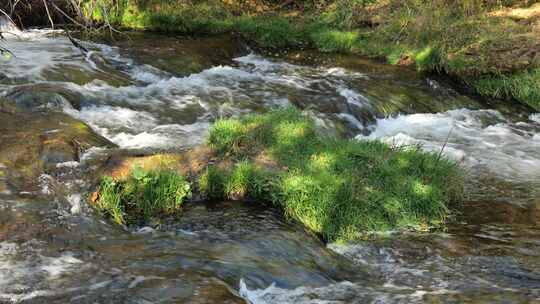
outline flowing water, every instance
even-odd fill
[[[83,53],[58,32],[39,30],[14,33],[2,43],[15,54],[0,59],[0,102],[13,107],[1,110],[0,130],[0,303],[409,303],[540,303],[540,115],[515,104],[476,100],[458,93],[444,80],[428,78],[410,70],[382,65],[352,57],[302,52],[279,57],[257,55],[231,37],[191,39],[144,34],[133,35],[130,39],[106,44],[82,42],[89,52]],[[283,219],[277,210],[248,203],[220,202],[187,205],[181,217],[131,229],[113,225],[95,214],[87,205],[85,196],[92,187],[91,177],[99,163],[114,153],[147,153],[188,148],[202,142],[212,122],[221,117],[237,116],[290,105],[297,106],[314,118],[322,131],[358,139],[381,139],[393,145],[419,145],[423,150],[440,151],[460,162],[467,172],[466,200],[456,208],[446,231],[433,233],[396,233],[352,244],[324,244],[297,225]],[[30,154],[34,142],[23,132],[37,133],[41,144],[72,129],[85,130],[80,124],[70,128],[73,118],[84,122],[102,139],[92,137],[92,144],[74,158],[58,152],[39,155],[54,166],[37,176],[10,156]],[[12,177],[31,179],[22,183],[12,182]]]

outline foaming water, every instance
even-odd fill
[[[169,219],[160,225],[129,230],[111,225],[86,212],[70,215],[65,214],[71,206],[54,207],[45,202],[9,202],[0,200],[0,302],[14,303],[40,301],[91,303],[113,302],[118,303],[173,301],[187,302],[197,300],[203,303],[245,303],[234,290],[239,280],[246,275],[248,283],[263,286],[275,281],[282,286],[294,287],[306,283],[321,286],[328,284],[332,278],[355,277],[346,271],[350,266],[348,262],[323,247],[317,239],[304,233],[300,227],[282,220],[276,210],[241,203],[199,204],[186,206],[181,219]]]
[[[84,54],[59,33],[47,31],[30,31],[8,41],[17,56],[5,64],[4,79],[0,84],[7,96],[18,96],[22,103],[31,98],[41,98],[42,87],[47,86],[47,98],[65,98],[72,104],[64,107],[66,113],[86,122],[100,134],[124,148],[181,148],[201,143],[211,122],[222,117],[238,116],[245,113],[266,111],[271,108],[295,105],[307,111],[331,132],[337,128],[350,135],[365,131],[375,118],[389,112],[410,111],[417,108],[431,111],[450,104],[441,99],[433,99],[427,88],[419,88],[415,85],[386,87],[388,79],[378,80],[366,74],[335,67],[316,67],[296,65],[251,54],[228,60],[221,65],[215,65],[196,73],[181,77],[146,64],[138,64],[131,59],[120,55],[118,48],[96,43],[82,42],[90,51]],[[464,102],[476,107],[475,101],[454,98],[458,104]],[[380,103],[389,98],[389,103]],[[378,83],[384,84],[380,89]]]
[[[45,72],[54,70],[61,62],[68,62],[80,71],[86,71],[90,72],[92,68],[88,66],[83,56],[78,61],[75,57],[80,50],[70,44],[67,38],[62,38],[62,31],[41,30],[37,30],[20,31],[15,29],[8,31],[5,35],[5,40],[2,44],[15,55],[7,59],[2,59],[2,76],[15,80],[20,79],[37,81],[46,79]]]
[[[49,290],[36,290],[36,282],[43,286],[54,284],[54,281],[59,280],[63,274],[68,273],[81,268],[83,262],[68,252],[63,253],[55,257],[44,256],[34,250],[40,246],[35,240],[30,242],[19,244],[7,242],[0,243],[0,299],[13,302],[20,302],[43,296],[49,296],[56,293]],[[17,257],[20,252],[25,250],[30,253],[25,258]],[[21,290],[28,290],[28,293],[20,293]]]
[[[540,182],[540,123],[537,118],[538,114],[531,115],[529,119],[515,122],[510,120],[495,110],[479,110],[459,109],[440,113],[402,115],[377,120],[372,132],[367,136],[358,136],[357,139],[381,139],[392,145],[401,146],[417,145],[426,150],[436,152],[440,152],[464,164],[471,174],[477,177],[484,175],[495,175],[506,180],[511,180],[527,182]]]
[[[252,303],[505,303],[535,303],[540,297],[540,264],[538,260],[539,245],[537,241],[539,230],[535,217],[529,220],[521,217],[518,225],[511,224],[512,219],[506,219],[500,222],[476,223],[475,215],[489,218],[489,213],[474,211],[470,215],[459,218],[466,222],[459,226],[451,226],[448,232],[428,235],[406,234],[386,239],[345,244],[329,244],[328,248],[350,259],[360,268],[371,275],[359,281],[341,281],[332,283],[326,286],[302,286],[292,289],[284,288],[274,284],[261,288],[250,288],[248,284],[241,280],[239,286],[239,294]],[[489,208],[501,211],[498,205],[481,204],[481,208]],[[538,211],[532,210],[523,210],[524,214]]]
[[[531,114],[529,119],[533,121],[537,121],[535,122],[540,123],[540,114]]]

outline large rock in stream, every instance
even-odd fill
[[[7,93],[6,98],[2,102],[5,108],[9,105],[14,110],[19,112],[23,111],[28,112],[39,112],[62,111],[65,109],[73,108],[79,110],[81,106],[81,101],[84,99],[82,95],[76,92],[54,85],[46,83],[39,83],[37,84],[21,85],[12,90]]]
[[[110,141],[96,134],[85,124],[60,112],[48,111],[38,112],[18,107],[16,102],[0,98],[0,193],[8,193],[12,190],[20,192],[30,192],[39,190],[38,177],[44,173],[53,175],[59,164],[69,162],[79,161],[83,152],[92,147],[106,147],[115,146]]]

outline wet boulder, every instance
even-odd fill
[[[8,103],[13,105],[17,108],[22,111],[42,112],[49,111],[60,111],[71,108],[80,109],[81,101],[83,98],[81,94],[74,92],[56,85],[43,83],[41,84],[35,84],[20,86],[18,86],[7,94],[3,103]]]
[[[175,76],[187,76],[194,73],[198,73],[213,66],[226,65],[235,65],[234,58],[246,55],[250,52],[241,41],[234,36],[224,35],[192,38],[175,36],[153,33],[129,33],[130,39],[126,39],[110,41],[113,45],[120,47],[121,54],[135,59],[136,63],[146,64],[154,67],[160,70],[165,71]]]
[[[0,183],[4,182],[4,186],[0,185],[0,188],[10,188],[16,191],[35,191],[39,188],[38,177],[44,173],[54,175],[59,163],[79,161],[82,154],[91,147],[110,147],[115,145],[106,139],[96,134],[85,124],[62,113],[55,112],[45,113],[39,113],[27,111],[20,111],[8,102],[0,101],[0,129],[0,162],[1,170]]]

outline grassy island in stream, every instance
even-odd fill
[[[385,58],[390,64],[413,65],[420,71],[449,74],[482,96],[518,100],[540,111],[540,2],[527,0],[438,0],[432,1],[410,0],[297,0],[290,1],[264,0],[203,0],[199,1],[177,0],[85,0],[84,12],[94,20],[110,22],[120,27],[198,35],[232,32],[239,34],[258,47],[278,52],[303,48],[315,48],[323,52],[353,53],[376,58]]]
[[[105,176],[101,185],[101,192],[96,206],[117,218],[123,217],[115,215],[118,209],[127,214],[132,212],[144,215],[155,214],[157,210],[168,211],[179,206],[190,188],[178,174],[185,174],[191,180],[192,188],[201,196],[208,199],[222,199],[245,200],[255,203],[271,203],[280,207],[288,218],[298,221],[310,230],[330,241],[353,239],[368,231],[381,231],[405,229],[422,229],[441,225],[447,216],[449,205],[460,199],[463,186],[460,168],[454,163],[436,154],[423,152],[416,148],[396,148],[377,141],[363,141],[328,138],[318,134],[313,121],[296,110],[289,108],[258,115],[249,115],[242,118],[217,121],[211,129],[206,148],[212,159],[191,172],[179,169],[187,158],[161,157],[170,159],[153,168],[149,172],[167,172],[168,178],[154,178],[150,184],[160,190],[149,189],[143,178],[135,178],[134,174],[144,175],[138,169],[117,180]],[[177,175],[169,170],[176,170]]]

